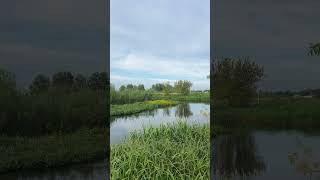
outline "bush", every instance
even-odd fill
[[[264,75],[264,71],[263,67],[252,61],[248,58],[242,58],[234,59],[226,58],[224,59],[218,59],[213,63],[214,71],[212,75],[214,85],[213,94],[214,101],[222,101],[226,100],[229,105],[238,106],[249,105],[256,94],[256,83],[262,79]]]

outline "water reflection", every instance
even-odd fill
[[[240,134],[238,135],[226,135],[220,136],[216,138],[214,148],[214,152],[213,156],[215,157],[214,164],[214,172],[216,176],[225,179],[231,179],[235,176],[247,177],[257,175],[265,171],[266,166],[262,158],[258,154],[257,148],[255,142],[255,140],[253,136],[249,134]]]
[[[297,149],[295,152],[289,153],[288,158],[289,163],[294,167],[296,171],[302,173],[312,179],[313,175],[317,173],[319,174],[320,172],[320,159],[319,154],[316,153],[311,147],[306,145],[302,142],[300,138],[296,138]]]
[[[210,105],[202,103],[186,103],[184,104],[180,104],[174,107],[162,108],[150,111],[143,112],[128,116],[114,117],[110,125],[110,143],[112,144],[116,143],[120,143],[128,136],[130,132],[137,130],[141,130],[145,126],[154,126],[156,127],[161,125],[159,124],[173,123],[177,122],[177,119],[183,118],[187,120],[187,123],[208,123],[208,117],[203,115],[202,111],[209,109]]]
[[[166,116],[170,116],[170,109],[168,108],[164,108],[163,111],[163,115]]]
[[[93,163],[87,164],[82,164],[65,167],[39,170],[21,171],[18,173],[11,173],[4,175],[0,175],[0,179],[11,180],[87,180],[106,179],[107,175],[107,166],[106,168],[107,161],[102,161],[100,162]]]
[[[183,103],[181,104],[180,104],[176,107],[175,116],[181,118],[187,118],[193,115],[192,110],[191,112],[190,105],[187,103]]]
[[[249,133],[238,133],[220,135],[213,138],[211,153],[212,159],[211,163],[213,164],[211,172],[216,180],[227,179],[237,180],[244,179],[260,180],[279,179],[302,180],[313,180],[320,179],[320,154],[320,139],[318,135],[310,135],[295,131],[281,131],[277,132],[263,131],[256,131]],[[300,139],[297,141],[297,137]]]

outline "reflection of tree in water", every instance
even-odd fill
[[[240,134],[238,135],[227,135],[219,136],[215,139],[212,153],[214,166],[214,174],[224,179],[231,179],[235,176],[240,176],[240,179],[247,178],[250,176],[257,175],[265,171],[265,165],[262,159],[257,155],[257,151],[255,141],[253,136],[248,134]]]
[[[187,118],[192,115],[194,114],[191,111],[190,105],[186,103],[181,103],[183,104],[179,104],[176,109],[175,114],[176,117],[183,118]]]
[[[166,116],[170,116],[170,109],[168,108],[164,108],[163,111],[163,115]]]
[[[300,172],[307,176],[309,176],[309,179],[312,179],[312,177],[317,176],[319,180],[320,178],[320,161],[319,157],[315,151],[310,147],[306,145],[297,137],[296,140],[298,151],[296,152],[290,153],[288,156],[288,160],[291,165],[296,169],[296,171]]]

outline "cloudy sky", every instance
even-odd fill
[[[110,70],[107,66],[108,59],[106,55],[107,41],[106,33],[108,33],[107,8],[105,0],[30,0],[26,1],[20,0],[1,0],[0,5],[0,67],[15,73],[18,86],[25,87],[29,85],[35,75],[40,73],[48,75],[61,71],[70,71],[76,73],[81,73],[88,75],[93,72]]]
[[[193,89],[209,89],[211,83],[205,78],[209,74],[210,36],[210,7],[209,0],[186,0],[180,1],[164,0],[160,1],[140,0],[139,2],[130,0],[111,0],[110,49],[111,81],[118,87],[122,84],[126,84],[131,83],[136,84],[141,83],[148,87],[155,83],[167,81],[171,82],[182,79],[193,81]]]
[[[320,88],[320,57],[313,57],[307,56],[307,50],[309,43],[316,42],[320,42],[320,13],[319,9],[320,5],[320,0],[261,0],[257,1],[253,0],[222,0],[216,2],[216,8],[211,10],[216,14],[214,27],[215,30],[212,47],[216,51],[215,56],[233,57],[244,56],[248,56],[258,63],[264,66],[266,75],[265,79],[261,83],[261,88],[269,90],[299,90],[307,88]]]

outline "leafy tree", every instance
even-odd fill
[[[106,90],[107,87],[109,83],[108,78],[108,74],[105,72],[97,72],[93,73],[89,78],[88,83],[89,88],[96,90]]]
[[[139,90],[140,90],[144,91],[145,89],[144,85],[143,84],[139,84],[137,88]]]
[[[152,89],[159,92],[162,92],[164,88],[164,84],[158,83],[153,85],[152,84]]]
[[[320,56],[320,43],[314,43],[316,44],[311,43],[309,47],[309,55],[314,56],[315,55],[316,56]]]
[[[264,75],[264,68],[252,61],[248,58],[239,58],[237,59],[226,58],[222,59],[217,59],[214,63],[214,71],[212,75],[214,85],[213,94],[214,100],[226,100],[229,105],[248,105],[256,94],[256,83],[262,79]]]
[[[33,80],[32,83],[29,88],[32,95],[33,94],[38,94],[43,92],[47,92],[50,87],[50,81],[49,77],[46,76],[42,74],[37,75]]]
[[[126,88],[129,89],[134,89],[134,86],[132,84],[128,84]]]
[[[124,91],[126,88],[126,86],[122,85],[121,85],[119,89],[119,91]]]
[[[81,74],[77,74],[74,79],[74,88],[76,89],[80,89],[87,88],[87,81],[86,77]]]
[[[52,86],[58,88],[71,88],[73,86],[74,78],[73,74],[70,72],[59,72],[55,74],[54,74],[52,78]]]
[[[193,84],[189,81],[185,80],[180,80],[174,83],[174,87],[176,91],[176,92],[180,93],[184,95],[188,95],[190,92],[192,85]]]
[[[16,88],[16,84],[15,75],[12,73],[0,68],[0,87],[5,87],[7,88],[14,89]]]
[[[167,83],[164,83],[163,91],[166,96],[170,94],[170,92],[172,89],[172,87],[169,82],[165,82]]]

